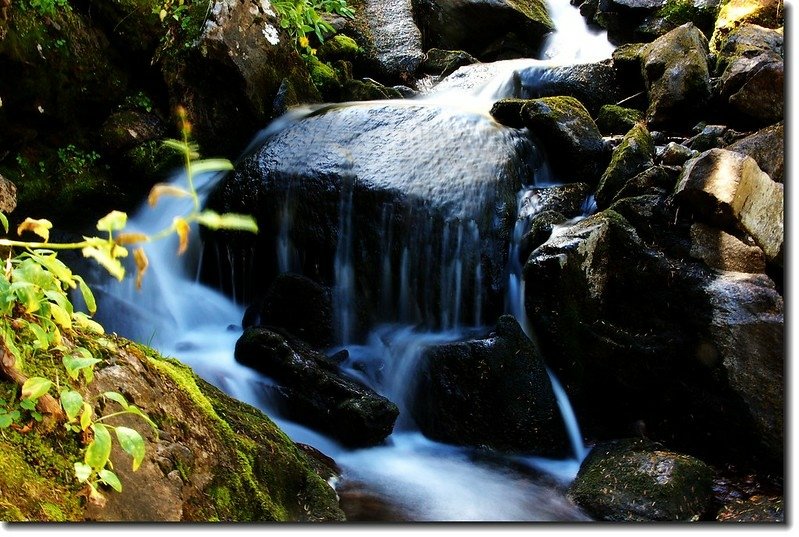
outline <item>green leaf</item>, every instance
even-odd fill
[[[83,401],[83,411],[81,415],[80,422],[81,430],[86,430],[91,423],[93,412],[92,407],[87,403]]]
[[[234,169],[233,163],[226,159],[205,159],[192,162],[191,166],[193,174],[198,174],[210,172],[228,171]]]
[[[130,406],[123,395],[117,392],[108,391],[101,394],[106,398],[114,401],[121,405],[125,410]]]
[[[91,427],[94,432],[94,438],[87,448],[84,458],[84,462],[99,472],[100,470],[104,468],[110,456],[112,444],[112,439],[107,427],[100,423],[94,423]]]
[[[3,227],[6,234],[8,233],[9,229],[9,223],[7,217],[0,210],[0,223]]]
[[[164,146],[171,148],[183,154],[185,154],[191,151],[191,148],[184,142],[173,139],[166,139],[163,143]]]
[[[40,422],[43,420],[43,415],[38,412],[33,410],[31,411],[30,412],[31,416],[35,421]]]
[[[40,349],[47,349],[49,346],[49,338],[47,334],[38,324],[34,323],[29,323],[28,327],[33,334],[35,338],[35,343],[34,347]]]
[[[201,224],[211,229],[223,229],[249,231],[254,233],[258,233],[258,227],[255,219],[250,216],[233,213],[226,213],[221,215],[211,210],[205,210],[197,215],[197,221]]]
[[[62,262],[57,257],[55,253],[45,253],[50,250],[36,250],[32,255],[33,258],[50,272],[58,279],[66,284],[71,288],[75,288],[72,271]]]
[[[145,444],[143,438],[136,430],[118,425],[115,430],[121,448],[133,458],[132,468],[135,472],[139,467],[143,460],[145,455]]]
[[[120,230],[126,226],[127,220],[127,213],[115,210],[109,213],[97,222],[97,229],[101,231],[106,231],[110,232]]]
[[[31,410],[35,410],[36,406],[36,401],[29,399],[23,399],[19,404],[20,408],[31,411]]]
[[[120,281],[124,280],[125,271],[124,267],[117,257],[125,257],[127,254],[127,250],[117,245],[112,256],[112,251],[109,247],[101,249],[93,246],[87,246],[81,250],[85,257],[93,258],[113,276]],[[124,254],[120,253],[121,250]]]
[[[13,422],[13,420],[10,414],[0,414],[0,429],[5,429],[9,427]]]
[[[50,303],[50,312],[54,321],[65,330],[70,329],[72,325],[71,320],[71,315],[60,306],[54,303]]]
[[[61,405],[65,412],[67,417],[70,422],[74,420],[80,412],[83,405],[83,400],[81,394],[72,390],[65,390],[61,392],[60,397]]]
[[[143,412],[139,408],[134,405],[131,405],[126,409],[128,413],[137,415],[144,419],[153,429],[157,435],[158,428],[154,422]]]
[[[87,481],[90,477],[92,473],[92,467],[88,465],[81,462],[75,462],[74,465],[76,478],[77,478],[79,482],[83,482]]]
[[[94,314],[97,308],[95,299],[91,290],[85,282],[82,277],[76,275],[74,280],[77,280],[83,299],[87,306],[88,310],[90,314]]]
[[[87,315],[81,312],[76,312],[71,316],[76,322],[80,328],[99,334],[104,334],[104,328],[98,323],[89,318]]]
[[[115,491],[120,492],[122,491],[122,485],[119,479],[115,473],[106,469],[104,469],[98,472],[98,476],[102,482],[112,487]]]
[[[21,394],[21,399],[31,399],[35,400],[47,393],[53,384],[50,380],[40,377],[31,377],[24,382]]]
[[[68,374],[72,379],[77,380],[78,377],[81,370],[87,368],[91,368],[102,360],[95,358],[88,358],[69,355],[70,356],[64,356],[62,360],[65,368]]]

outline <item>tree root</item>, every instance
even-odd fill
[[[21,387],[28,379],[16,366],[16,359],[11,353],[10,354],[0,340],[0,377],[5,378]],[[37,408],[42,414],[47,414],[59,422],[65,420],[65,416],[59,402],[49,394],[45,394],[38,399]]]

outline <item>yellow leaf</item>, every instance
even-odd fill
[[[127,215],[126,213],[114,210],[109,213],[97,222],[97,229],[101,231],[116,231],[124,228],[127,222]]]
[[[126,245],[139,243],[144,242],[149,242],[150,238],[149,236],[143,233],[121,233],[115,236],[115,240],[116,244],[121,245]]]
[[[189,192],[181,188],[165,183],[159,183],[153,186],[148,196],[148,203],[151,207],[155,207],[161,196],[167,195],[177,197],[185,197],[190,196]]]
[[[113,250],[109,248],[98,248],[91,246],[82,249],[83,257],[89,257],[94,259],[112,275],[120,281],[124,280],[125,270],[118,258],[127,256],[127,250],[121,247],[115,246]]]
[[[159,17],[162,22],[166,17],[167,15],[167,11],[164,9],[162,9],[159,14]]]
[[[136,282],[136,286],[137,290],[141,290],[143,278],[149,266],[149,262],[145,252],[142,248],[137,248],[134,252],[134,258],[136,265],[137,269]]]
[[[188,223],[185,219],[178,217],[174,218],[174,226],[179,238],[179,242],[178,255],[182,255],[186,250],[188,246],[188,241],[189,237],[190,227]]]
[[[71,328],[72,324],[70,315],[62,308],[58,304],[50,303],[50,312],[55,323],[62,327],[63,329],[68,330]]]
[[[49,239],[49,231],[52,227],[52,223],[48,220],[44,219],[33,219],[29,217],[17,227],[17,232],[20,236],[25,231],[30,231],[41,237],[46,243]]]

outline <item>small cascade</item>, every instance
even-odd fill
[[[356,295],[355,280],[352,251],[353,247],[353,234],[352,230],[353,222],[353,196],[356,180],[349,169],[342,174],[343,179],[339,211],[339,234],[334,263],[335,283],[333,295],[334,319],[337,338],[339,342],[346,345],[352,341],[355,319],[354,306],[352,298]]]

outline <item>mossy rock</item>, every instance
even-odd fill
[[[784,16],[785,10],[783,0],[722,0],[709,42],[711,52],[717,52],[732,31],[744,23],[750,23],[769,28],[781,28],[784,24]]]
[[[658,444],[642,439],[627,439],[598,444],[585,459],[569,491],[569,496],[580,506],[598,519],[608,521],[696,521],[705,518],[711,506],[713,470],[703,462],[693,457],[671,451]]]
[[[352,61],[357,59],[363,52],[361,48],[353,38],[342,34],[337,34],[332,37],[327,39],[319,48],[317,54],[320,60],[328,62],[338,60],[348,60]]]
[[[478,63],[478,60],[468,53],[461,50],[445,50],[433,48],[427,51],[425,59],[420,66],[423,71],[441,77],[447,76],[462,66]]]
[[[403,98],[403,95],[397,90],[393,88],[385,86],[371,79],[365,79],[361,80],[348,80],[343,84],[342,99],[346,101],[365,101],[374,100],[397,99]]]
[[[644,119],[644,115],[640,110],[614,105],[605,105],[602,106],[596,119],[597,126],[602,133],[606,135],[627,133],[637,123]]]
[[[630,179],[653,165],[655,152],[654,143],[650,134],[643,123],[638,123],[626,133],[621,143],[613,151],[610,163],[601,178],[595,195],[597,204],[600,208],[606,208]]]
[[[313,57],[308,63],[310,75],[314,85],[326,101],[337,101],[341,99],[342,84],[336,71],[332,66]]]

